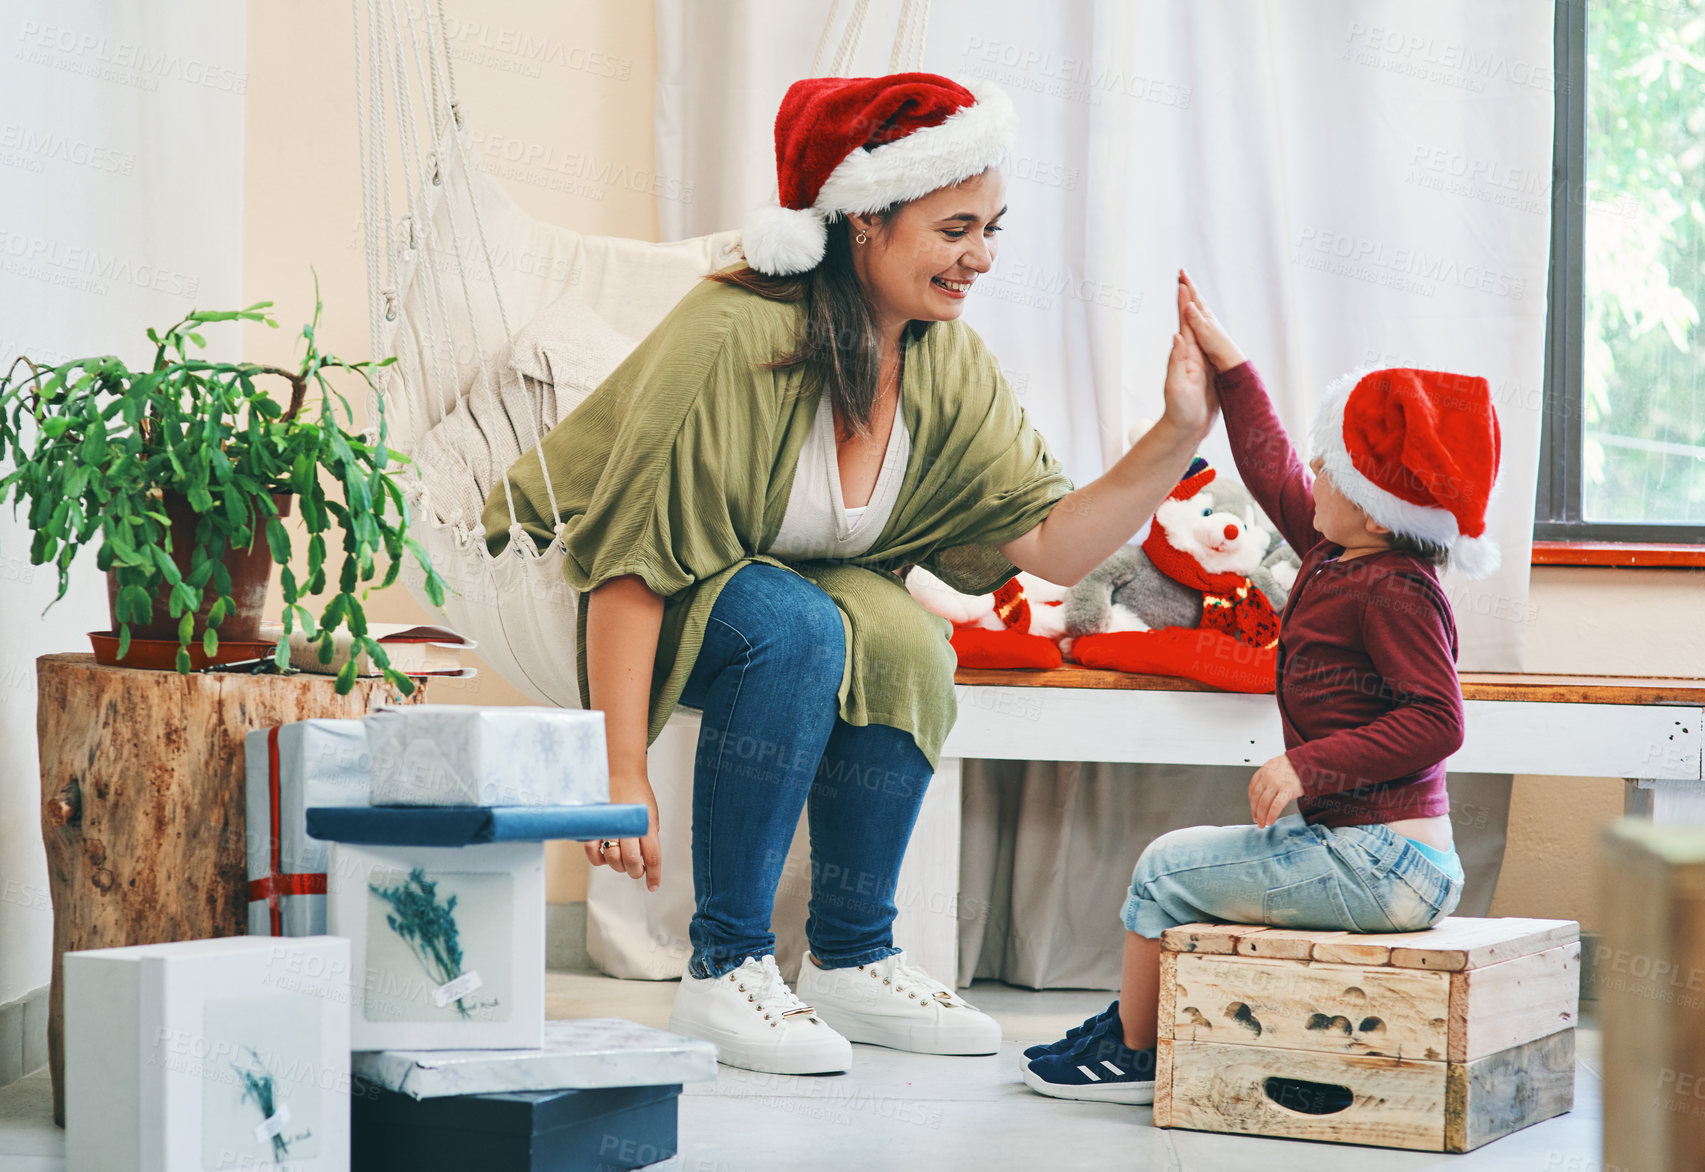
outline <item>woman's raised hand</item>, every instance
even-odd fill
[[[1187,319],[1187,312],[1191,306],[1190,293],[1181,269],[1178,291],[1179,330],[1173,336],[1163,393],[1165,401],[1164,420],[1198,441],[1211,431],[1219,409],[1218,397],[1210,379],[1206,360]]]
[[[1180,269],[1181,317],[1184,325],[1194,337],[1203,353],[1216,372],[1225,372],[1247,361],[1241,351],[1225,331],[1185,272]]]

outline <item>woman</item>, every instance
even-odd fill
[[[969,594],[992,591],[1021,568],[1062,584],[1074,583],[1133,535],[1185,470],[1217,407],[1188,332],[1174,336],[1163,419],[1104,477],[1075,491],[1017,404],[988,348],[958,317],[974,282],[991,268],[1005,200],[999,170],[1016,118],[1000,92],[918,72],[878,78],[802,80],[789,90],[776,121],[779,204],[760,211],[742,234],[748,266],[718,274],[689,294],[618,369],[541,444],[549,487],[532,452],[507,474],[522,529],[541,545],[561,532],[569,584],[582,594],[579,665],[582,701],[605,712],[613,802],[646,803],[652,818],[645,837],[587,844],[588,859],[659,886],[659,827],[644,754],[678,702],[704,711],[694,775],[692,956],[676,999],[672,1028],[717,1042],[722,1062],[781,1074],[847,1070],[852,1039],[927,1053],[994,1053],[999,1026],[907,961],[890,937],[898,872],[921,800],[955,713],[948,625],[913,602],[896,571],[915,562]],[[777,971],[769,916],[800,808],[808,807],[813,863],[807,953],[796,996]],[[483,518],[494,552],[509,538],[502,485]]]

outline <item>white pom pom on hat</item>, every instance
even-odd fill
[[[1459,537],[1449,550],[1448,566],[1471,579],[1485,578],[1495,572],[1501,564],[1501,550],[1497,543],[1488,536],[1475,537]]]
[[[742,245],[748,264],[760,272],[781,276],[808,272],[821,262],[826,250],[827,228],[823,217],[813,209],[790,209],[771,203],[752,209],[742,227]]]

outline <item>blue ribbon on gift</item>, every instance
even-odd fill
[[[532,842],[559,839],[583,841],[642,837],[648,829],[648,808],[638,804],[595,804],[576,806],[423,807],[309,807],[306,812],[307,834],[314,838],[351,844],[453,847],[500,842]]]

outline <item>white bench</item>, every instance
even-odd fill
[[[954,973],[957,967],[957,889],[959,869],[960,762],[965,759],[1057,760],[1090,761],[1256,767],[1284,750],[1274,696],[1226,693],[1181,679],[1066,667],[1047,671],[962,669],[956,674],[959,715],[930,788],[900,879],[901,914],[895,933],[932,973]],[[1626,808],[1664,822],[1705,822],[1705,779],[1701,766],[1705,735],[1705,680],[1470,673],[1461,676],[1467,723],[1464,746],[1448,763],[1456,771],[1623,778],[1628,784]]]
[[[959,714],[926,797],[899,880],[896,937],[929,972],[948,980],[957,970],[961,760],[968,758],[1256,766],[1282,751],[1282,736],[1274,696],[1225,693],[1181,679],[1068,667],[1044,671],[962,669],[956,674]],[[1705,822],[1705,777],[1700,766],[1705,739],[1705,680],[1580,676],[1466,674],[1461,677],[1467,716],[1465,744],[1448,764],[1457,771],[1626,778],[1626,809],[1665,822]],[[665,825],[684,829],[690,822],[690,780],[699,714],[682,709],[671,720],[651,752],[653,780],[672,792]],[[660,783],[672,773],[680,785]]]

